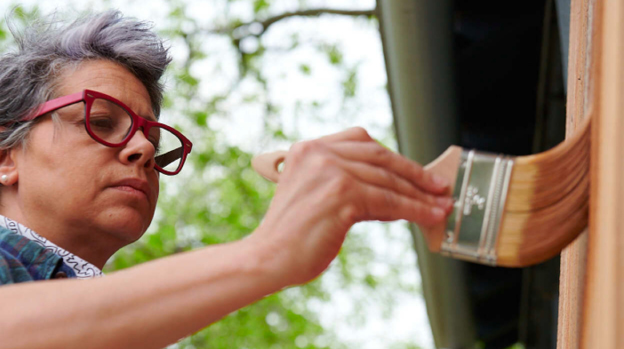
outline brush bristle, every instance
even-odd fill
[[[546,152],[535,155],[516,158],[513,171],[497,244],[498,265],[516,267],[539,263],[556,255],[586,227],[588,222],[589,192],[589,162],[590,125],[589,120],[580,132],[571,139]]]

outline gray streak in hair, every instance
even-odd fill
[[[20,32],[11,26],[10,27],[18,47],[16,52],[7,53],[0,56],[0,126],[4,126],[4,130],[0,132],[0,149],[9,149],[24,141],[33,122],[11,124],[35,111],[40,104],[54,97],[54,88],[59,76],[78,66],[81,62],[93,60],[106,60],[120,64],[136,76],[145,86],[150,97],[154,113],[158,118],[163,97],[163,86],[159,81],[171,59],[161,39],[153,32],[150,24],[131,18],[123,17],[120,11],[111,11],[83,16],[70,24],[60,21],[51,16],[35,22]]]

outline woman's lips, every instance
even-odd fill
[[[111,188],[122,191],[126,193],[142,197],[147,199],[151,203],[152,199],[151,194],[152,192],[147,182],[143,180],[131,178],[127,178],[129,179],[124,179],[112,185]]]

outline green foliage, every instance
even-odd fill
[[[300,314],[283,305],[289,301],[277,293],[252,306],[244,308],[228,316],[221,321],[178,343],[180,347],[192,346],[198,348],[294,348],[294,343],[303,341],[307,344],[301,347],[310,349],[321,348],[329,348],[330,346],[323,343],[334,342],[330,348],[340,348],[340,345],[336,346],[334,340],[326,335],[324,329],[317,324],[312,323],[310,319],[313,315],[309,313]]]
[[[259,13],[266,10],[270,7],[270,2],[265,0],[254,0],[253,3],[253,7],[254,13],[258,14]]]
[[[341,51],[337,45],[331,45],[327,44],[329,45],[323,45],[322,48],[323,50],[326,54],[328,58],[330,63],[334,65],[340,65],[343,61],[343,55]]]
[[[347,70],[345,79],[342,83],[343,88],[344,92],[344,98],[351,98],[355,97],[356,93],[357,85],[357,67],[353,67],[353,68]]]
[[[303,74],[308,75],[312,74],[311,73],[311,69],[310,65],[306,64],[301,64],[300,66],[300,70]]]
[[[422,349],[421,347],[415,344],[411,343],[397,343],[388,348],[389,349]]]

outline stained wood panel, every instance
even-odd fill
[[[567,113],[566,138],[574,134],[584,118],[588,116],[590,105],[591,46],[592,41],[591,28],[594,3],[589,0],[571,0],[569,53],[568,60],[568,78],[566,112]],[[585,280],[588,232],[584,231],[575,241],[562,251],[560,274],[560,292],[557,349],[579,349],[580,342],[583,296]]]
[[[590,218],[589,231],[566,249],[562,257],[558,348],[607,349],[624,349],[624,128],[624,2],[617,0],[572,0],[570,65],[569,74],[576,78],[569,78],[568,89],[568,134],[573,133],[580,120],[579,116],[587,115],[587,110],[592,109],[592,140]]]
[[[588,246],[586,288],[581,336],[582,348],[617,349],[624,347],[624,103],[624,3],[620,0],[602,0],[597,2],[595,10],[599,29],[594,40],[600,40],[600,49],[596,89],[596,104],[598,108],[592,134],[592,165],[590,215],[590,230]]]

